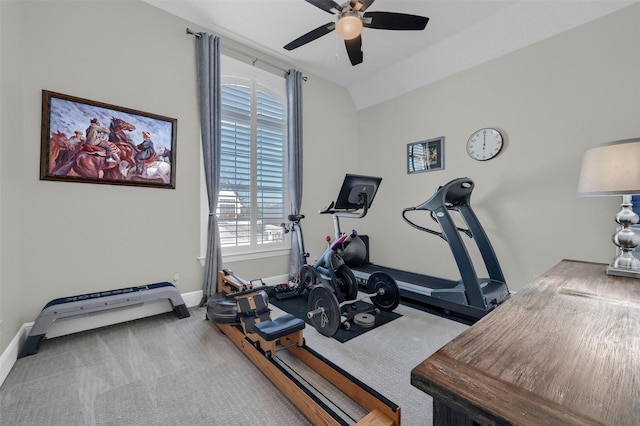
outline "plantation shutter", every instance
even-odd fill
[[[276,235],[280,238],[280,234],[274,234],[265,225],[269,223],[276,223],[285,217],[285,143],[286,139],[285,116],[285,106],[263,91],[257,91],[257,194],[259,231],[257,236],[258,244],[271,242]]]
[[[256,89],[254,98],[251,87],[239,84],[224,84],[222,88],[222,146],[220,206],[217,213],[221,219],[221,246],[234,247],[284,242],[282,230],[279,225],[284,221],[286,212],[286,108],[284,104],[265,92]],[[251,143],[255,139],[255,148]]]

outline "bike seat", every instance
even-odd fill
[[[302,219],[306,217],[305,216],[301,214],[291,214],[289,215],[288,216],[288,220],[291,222],[298,222]]]

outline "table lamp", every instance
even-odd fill
[[[640,242],[640,238],[631,227],[639,221],[638,215],[632,211],[632,194],[640,194],[640,138],[635,138],[602,144],[587,150],[584,154],[578,187],[578,194],[582,196],[622,196],[621,210],[615,215],[615,220],[621,227],[612,237],[613,242],[619,249],[619,254],[607,268],[607,274],[640,278],[640,261],[632,253],[634,249]]]

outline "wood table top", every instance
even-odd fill
[[[411,381],[414,386],[448,403],[481,423],[531,425],[551,424],[576,425],[604,424],[613,425],[640,425],[640,279],[605,275],[605,264],[564,260],[460,335],[412,370]]]

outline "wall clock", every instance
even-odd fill
[[[484,128],[473,133],[470,137],[467,143],[467,153],[472,158],[479,161],[487,161],[497,156],[503,148],[503,136],[498,130],[491,128]]]

